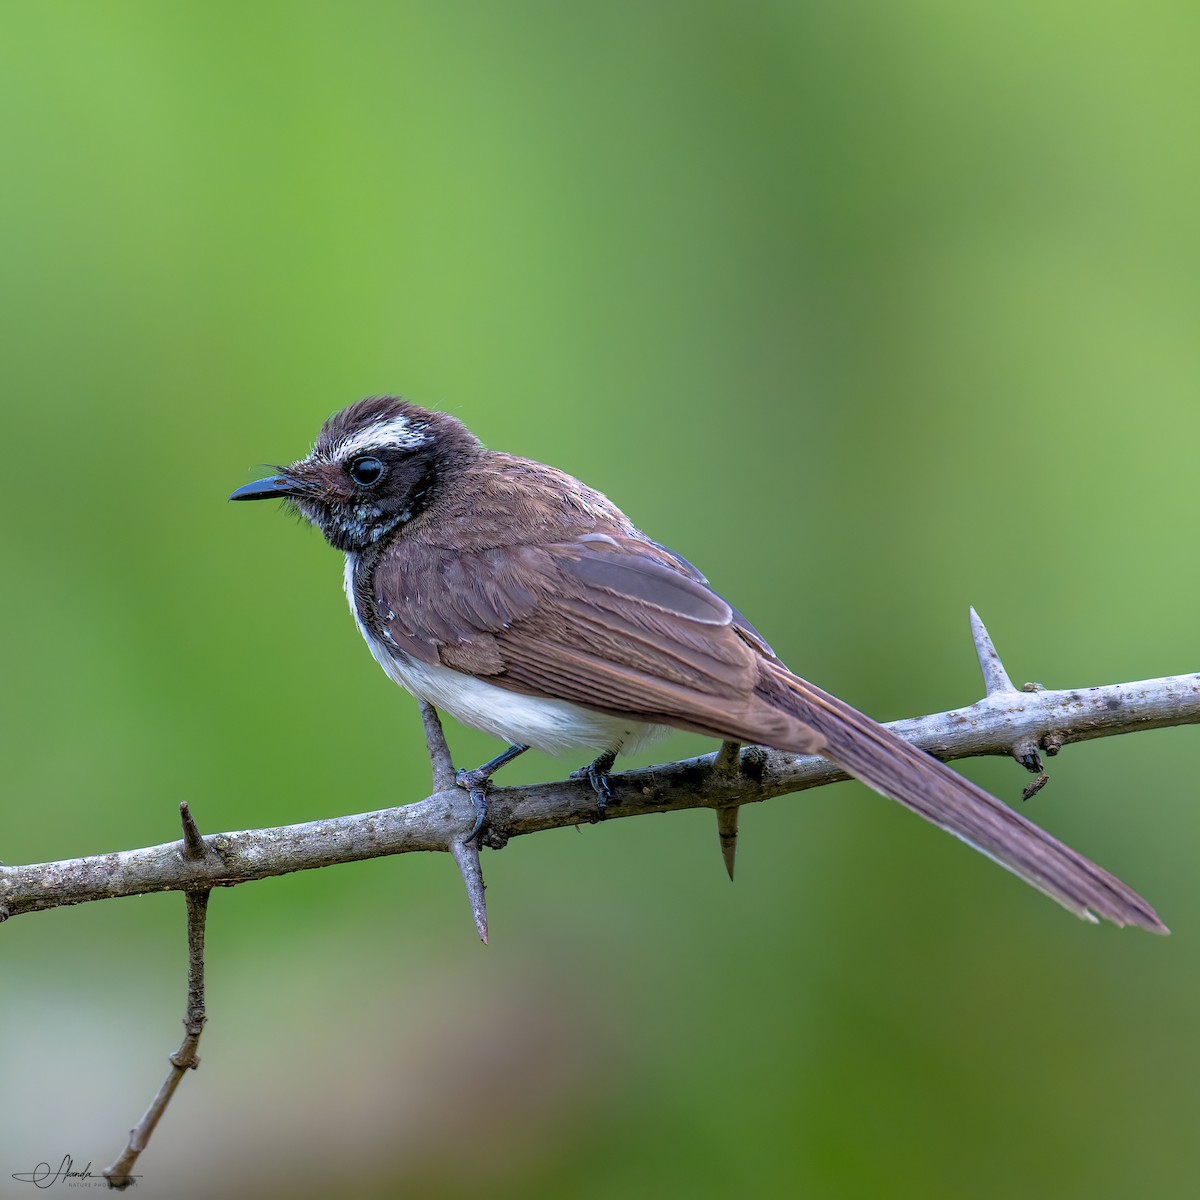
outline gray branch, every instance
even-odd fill
[[[203,838],[204,854],[180,840],[145,848],[32,865],[0,867],[0,919],[59,906],[170,890],[197,891],[337,864],[418,851],[450,852],[464,872],[479,933],[486,938],[481,876],[461,840],[477,816],[466,792],[452,784],[448,757],[436,747],[440,732],[426,715],[425,724],[435,762],[435,791],[424,799],[404,806],[281,827],[223,833]],[[892,723],[889,727],[913,744],[945,760],[984,755],[1009,755],[1035,773],[1042,770],[1040,754],[1052,756],[1069,743],[1157,728],[1200,722],[1200,673],[1075,689],[1012,688],[984,628],[972,614],[975,639],[989,694],[972,706]],[[715,809],[729,870],[737,807],[845,779],[847,775],[825,759],[746,747],[734,757],[732,746],[717,753],[614,775],[607,820],[696,808]],[[526,787],[493,788],[484,844],[498,850],[512,837],[595,821],[597,810],[594,791],[585,777]]]

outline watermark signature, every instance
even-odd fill
[[[77,1167],[72,1156],[67,1153],[57,1167],[53,1167],[47,1162],[40,1163],[31,1171],[15,1173],[11,1176],[15,1181],[29,1183],[39,1188],[48,1188],[60,1183],[70,1187],[98,1186],[108,1188],[108,1182],[102,1174],[93,1174],[91,1160],[82,1168]],[[136,1184],[139,1176],[131,1176],[131,1183]]]

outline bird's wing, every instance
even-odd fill
[[[683,560],[649,540],[621,534],[591,533],[563,542],[462,552],[423,544],[396,545],[375,570],[373,586],[385,642],[417,660],[442,665],[524,694],[563,700],[656,723],[803,752],[819,751],[823,739],[793,715],[770,705],[755,691],[763,658],[773,658],[764,640]]]

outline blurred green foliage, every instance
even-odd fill
[[[392,390],[459,415],[490,444],[552,461],[608,492],[648,530],[700,564],[796,668],[884,719],[968,703],[979,693],[965,610],[977,604],[1015,677],[1067,687],[1195,669],[1200,163],[1195,135],[1200,9],[1186,1],[955,3],[268,3],[45,0],[0,12],[4,393],[0,742],[5,770],[4,860],[33,861],[169,841],[184,797],[207,832],[337,815],[422,796],[428,780],[415,708],[371,662],[344,607],[338,558],[312,531],[224,499],[259,466],[303,453],[327,413],[367,393]],[[447,1196],[1182,1197],[1195,1195],[1200,941],[1194,732],[1173,730],[1071,748],[1026,811],[1142,889],[1177,932],[1168,940],[1081,925],[986,862],[854,784],[747,811],[736,887],[725,882],[708,813],[543,835],[486,856],[494,944],[480,948],[449,860],[395,859],[266,882],[212,897],[209,1025],[202,1056],[140,1165],[149,1195],[235,1195]],[[44,1160],[109,1161],[160,1079],[183,1007],[183,903],[169,895],[23,917],[3,927],[1,1181]],[[986,761],[968,771],[1010,800],[1026,782],[1012,763]],[[482,760],[495,745],[452,727],[460,762]],[[572,766],[530,756],[508,778],[550,777]],[[679,736],[664,754],[704,748]]]

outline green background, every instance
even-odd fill
[[[4,607],[0,638],[4,861],[38,861],[170,841],[185,797],[206,832],[309,820],[422,797],[429,783],[415,706],[372,663],[344,606],[339,555],[269,507],[226,505],[228,491],[306,450],[325,416],[362,395],[390,390],[456,413],[489,444],[551,461],[607,492],[652,533],[698,563],[797,669],[883,719],[966,705],[980,693],[966,606],[980,608],[1015,679],[1078,687],[1196,669],[1196,451],[1200,373],[1200,9],[1190,1],[949,3],[14,3],[0,9]],[[1200,938],[1196,734],[1181,728],[1069,748],[1028,813],[1144,891],[1175,931],[1169,939],[1081,924],[963,847],[853,784],[747,810],[736,886],[723,877],[711,814],[699,812],[533,836],[485,857],[493,940],[481,948],[451,860],[414,855],[258,883],[212,896],[204,1066],[188,1078],[141,1163],[144,1195],[500,1196],[1192,1197],[1198,1185]],[[0,929],[1,1191],[40,1160],[109,1163],[162,1077],[183,1010],[183,903],[170,894],[21,917]],[[965,768],[1009,800],[1027,780],[1011,761]],[[451,725],[459,761],[480,762],[496,744]],[[573,766],[530,755],[507,778],[548,779]],[[661,755],[709,748],[681,735]]]

